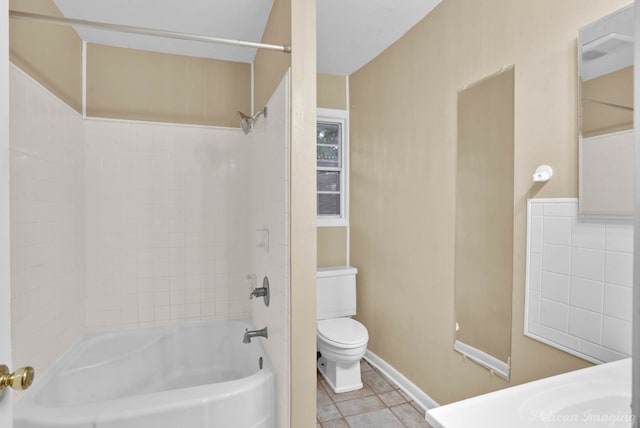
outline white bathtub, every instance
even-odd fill
[[[275,428],[275,391],[273,370],[261,344],[262,338],[256,338],[249,344],[242,343],[245,328],[254,328],[248,321],[213,321],[177,326],[141,329],[121,332],[92,334],[87,336],[28,390],[14,408],[14,428],[66,427],[71,428],[218,428]],[[263,366],[259,368],[261,358]]]

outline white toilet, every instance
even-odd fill
[[[318,369],[326,381],[336,393],[348,392],[362,388],[360,369],[360,360],[367,350],[368,334],[366,327],[350,317],[356,314],[356,279],[357,269],[350,266],[317,268],[317,350],[321,355],[318,361]]]

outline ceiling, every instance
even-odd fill
[[[272,0],[56,0],[56,4],[65,17],[93,21],[165,30],[233,39],[260,42],[273,4]],[[398,39],[432,10],[442,0],[317,0],[318,42],[318,72],[347,76],[362,67]],[[256,49],[171,39],[76,27],[76,31],[83,40],[92,43],[232,61],[251,63],[255,59]]]

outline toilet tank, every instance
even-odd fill
[[[357,269],[350,266],[342,266],[338,267],[317,268],[317,319],[319,320],[339,317],[352,316],[356,314],[356,279]]]

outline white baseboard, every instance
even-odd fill
[[[369,350],[367,350],[364,359],[390,379],[417,404],[425,411],[434,408],[439,407],[439,404],[430,397],[401,373],[382,359]]]

